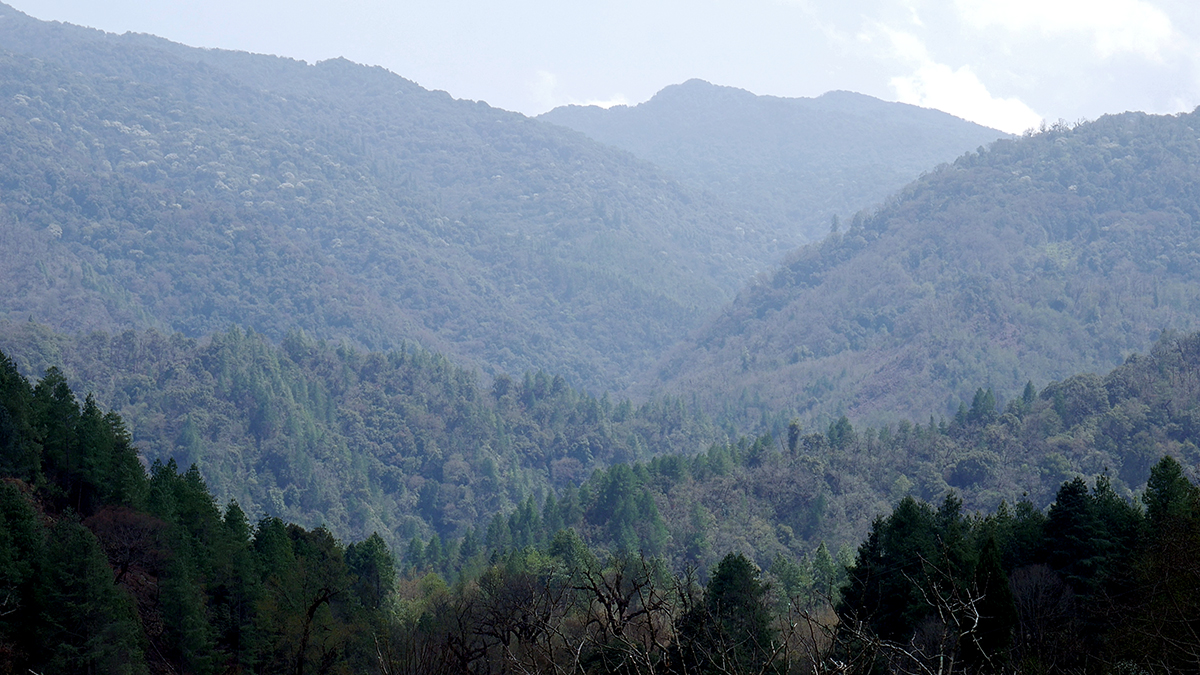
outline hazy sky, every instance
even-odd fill
[[[694,78],[777,96],[814,96],[836,88],[937,108],[1003,130],[1018,132],[1044,119],[1073,121],[1128,110],[1162,113],[1189,111],[1200,104],[1200,7],[1195,0],[684,0],[508,0],[202,0],[6,0],[36,18],[65,21],[115,32],[147,32],[194,46],[219,47],[290,56],[312,62],[338,56],[386,68],[429,88],[533,115],[565,103],[639,103],[667,85]]]

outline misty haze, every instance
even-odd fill
[[[850,8],[798,2],[484,5],[477,3],[143,3],[30,0],[0,7],[0,487],[0,673],[700,674],[1192,672],[1200,649],[1200,17],[1188,3],[1161,0],[921,3],[875,0]]]

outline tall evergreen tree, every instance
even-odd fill
[[[261,587],[251,540],[251,529],[244,513],[235,500],[227,505],[222,521],[222,527],[213,548],[212,578],[208,586],[209,600],[208,610],[217,646],[225,661],[225,670],[252,669],[255,665],[255,654],[258,646],[254,623]]]
[[[31,416],[34,391],[27,380],[21,376],[12,360],[6,354],[0,353],[0,473],[33,483],[37,482],[41,472],[41,451],[35,438]]]
[[[37,607],[39,602],[36,594],[40,561],[44,560],[44,547],[45,531],[28,497],[13,482],[0,482],[0,672],[24,672],[33,664],[31,650],[39,643]]]
[[[396,578],[395,565],[391,554],[383,540],[377,533],[367,539],[349,546],[346,552],[346,561],[349,571],[353,576],[353,592],[360,603],[370,611],[375,612],[384,609],[386,601],[395,588]]]
[[[706,587],[703,601],[687,612],[679,621],[680,645],[675,658],[680,672],[698,673],[762,672],[774,656],[776,634],[771,625],[771,617],[766,598],[768,588],[760,581],[758,569],[741,553],[725,555],[714,570]]]
[[[994,537],[989,535],[984,541],[975,568],[971,596],[978,599],[975,606],[978,616],[978,624],[967,634],[962,647],[964,656],[969,664],[986,672],[1000,672],[1008,661],[1007,655],[1018,619],[1014,598],[1009,585],[1008,576],[1002,565],[999,549]]]
[[[113,574],[95,537],[74,519],[64,518],[50,530],[40,573],[37,601],[41,611],[36,632],[38,644],[37,661],[44,664],[47,672],[78,673],[100,672],[124,675],[136,675],[148,672],[139,642],[141,631],[132,599],[113,583]]]

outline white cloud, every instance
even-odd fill
[[[556,98],[555,91],[558,85],[557,77],[552,73],[543,70],[536,73],[535,79],[531,85],[532,95],[537,104],[545,110],[553,109],[556,105]]]
[[[885,38],[887,45],[887,60],[907,66],[909,74],[891,78],[888,84],[900,102],[941,110],[977,123],[1011,133],[1020,133],[1039,124],[1043,118],[1018,98],[1000,98],[994,97],[968,64],[955,69],[934,59],[923,41],[916,35],[877,24],[873,29],[859,35],[859,41],[873,44],[879,36]]]
[[[906,32],[893,30],[886,27],[879,28],[889,40],[893,56],[909,62],[918,63],[930,62],[931,58],[924,42],[915,35]],[[863,39],[870,40],[873,36],[866,34]]]
[[[965,21],[978,28],[1000,27],[1018,33],[1037,32],[1044,36],[1055,36],[1070,33],[1083,33],[1089,36],[1098,57],[1107,58],[1118,54],[1131,53],[1158,60],[1175,42],[1176,32],[1168,15],[1144,0],[1004,0],[955,0],[956,7]]]
[[[597,106],[605,109],[619,105],[628,105],[628,100],[623,94],[617,93],[607,98],[582,100],[567,96],[561,96],[558,92],[559,85],[557,76],[550,72],[542,70],[537,72],[534,80],[531,85],[533,97],[543,112],[562,105],[574,105]]]
[[[628,100],[623,94],[617,94],[607,99],[599,100],[594,99],[581,102],[578,102],[579,105],[591,106],[595,106],[607,109],[616,106],[622,106],[630,104]],[[573,100],[572,103],[577,103]]]
[[[899,101],[924,107],[934,108],[980,124],[1011,133],[1019,133],[1040,123],[1041,117],[1017,98],[995,98],[968,65],[955,70],[946,65],[930,61],[921,65],[911,75],[892,78],[889,82]]]

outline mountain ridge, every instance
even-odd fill
[[[877,422],[885,414],[906,416],[949,415],[981,384],[1008,398],[1016,395],[1030,379],[1036,384],[1114,366],[1130,353],[1143,350],[1164,329],[1191,330],[1200,325],[1196,292],[1200,243],[1193,231],[1200,209],[1195,199],[1200,148],[1194,129],[1197,113],[1166,117],[1126,113],[1071,127],[1060,125],[970,154],[915,181],[876,210],[859,212],[844,231],[795,252],[773,274],[765,275],[660,364],[661,391],[699,391],[713,409],[762,407],[827,421],[842,414]]]
[[[28,289],[3,307],[11,317],[36,316],[67,330],[153,325],[198,337],[233,324],[251,326],[280,339],[294,326],[328,339],[350,339],[368,348],[384,348],[414,339],[491,373],[547,368],[595,390],[615,388],[727,297],[769,257],[781,254],[751,223],[714,200],[675,183],[656,168],[576,134],[479,103],[454,100],[385,71],[335,59],[312,65],[281,58],[186,48],[150,36],[120,35],[37,21],[6,7],[0,31],[7,52],[1,112],[10,131],[0,201],[9,224],[9,283]]]
[[[932,167],[1007,135],[938,111],[884,101],[852,92],[828,92],[814,98],[791,98],[756,95],[748,91],[695,79],[663,88],[646,102],[632,106],[561,106],[538,117],[582,132],[599,141],[619,147],[661,167],[696,188],[709,191],[743,211],[757,215],[774,238],[794,247],[825,235],[834,216],[847,217],[862,208],[870,207]]]

